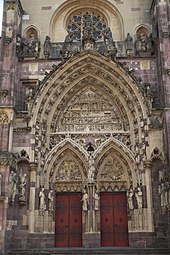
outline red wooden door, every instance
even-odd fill
[[[56,196],[56,230],[55,245],[58,247],[81,247],[82,245],[82,222],[81,203],[81,194],[75,193],[68,193],[70,194],[62,193],[58,193]]]
[[[127,207],[126,194],[124,193],[101,193],[100,201],[101,201],[100,209],[101,217],[101,245],[104,246],[128,246],[128,232],[127,211]]]

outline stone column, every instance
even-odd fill
[[[152,178],[151,173],[152,167],[151,167],[152,165],[150,160],[148,160],[144,162],[145,176],[146,193],[147,199],[147,208],[146,219],[144,220],[147,220],[147,227],[149,231],[153,231],[154,230],[153,223],[153,208],[152,191]]]
[[[8,151],[11,152],[12,152],[13,138],[13,126],[14,116],[14,112],[11,112],[10,115],[10,121],[9,125],[10,123],[9,130],[9,140]]]
[[[95,211],[94,204],[95,185],[95,183],[94,181],[90,181],[88,184],[89,196],[89,200],[88,217],[88,232],[85,232],[83,235],[83,246],[87,248],[100,247],[100,232],[96,232],[97,228],[96,226],[97,222],[96,218],[99,212],[98,211]]]
[[[9,184],[8,183],[10,167],[11,161],[10,154],[2,153],[1,151],[0,156],[0,169],[1,181],[1,185],[0,204],[0,251],[4,251],[5,247],[5,233],[7,226],[7,218],[8,202],[8,188]]]
[[[94,222],[93,215],[93,185],[91,182],[89,185],[89,227],[88,231],[91,232],[93,232],[93,220]]]
[[[30,163],[30,193],[29,210],[29,220],[28,224],[29,226],[29,230],[31,233],[34,232],[35,220],[35,199],[36,183],[36,174],[37,164],[33,162],[34,163]]]

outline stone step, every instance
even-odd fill
[[[76,255],[93,255],[93,254],[97,255],[101,255],[103,254],[108,255],[112,254],[119,255],[125,255],[129,254],[134,255],[148,255],[146,254],[153,255],[166,255],[166,254],[170,255],[170,249],[164,249],[154,248],[156,249],[151,248],[143,249],[127,247],[108,247],[104,248],[59,248],[45,249],[41,250],[37,249],[27,250],[12,250],[6,253],[6,255],[71,255],[69,254]]]

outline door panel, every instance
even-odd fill
[[[67,247],[68,245],[68,225],[69,225],[68,220],[69,219],[68,216],[68,197],[66,194],[62,194],[58,195],[57,193],[56,198],[56,246],[63,247]]]
[[[113,198],[112,194],[107,194],[102,193],[100,198],[101,200],[100,211],[101,209],[101,245],[104,246],[114,246],[114,226],[113,209]]]
[[[82,218],[81,201],[81,195],[79,194],[72,194],[70,197],[70,208],[69,213],[70,211],[69,217],[70,215],[69,223],[70,221],[69,238],[69,246],[74,247],[81,247],[82,243]]]
[[[82,245],[82,222],[81,203],[81,194],[73,193],[68,194],[64,193],[63,194],[61,193],[56,195],[56,240],[55,245],[58,247],[81,247]]]
[[[127,209],[126,194],[124,193],[117,193],[119,194],[114,194],[114,210],[115,234],[115,246],[128,246],[128,231],[127,224],[128,226],[127,217]]]
[[[128,231],[127,224],[128,226],[127,219],[127,209],[126,194],[124,193],[101,193],[101,198],[100,196],[101,203],[100,208],[101,212],[101,246],[128,246]]]

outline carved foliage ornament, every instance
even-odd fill
[[[9,121],[7,113],[4,111],[0,111],[0,124],[7,124]]]

